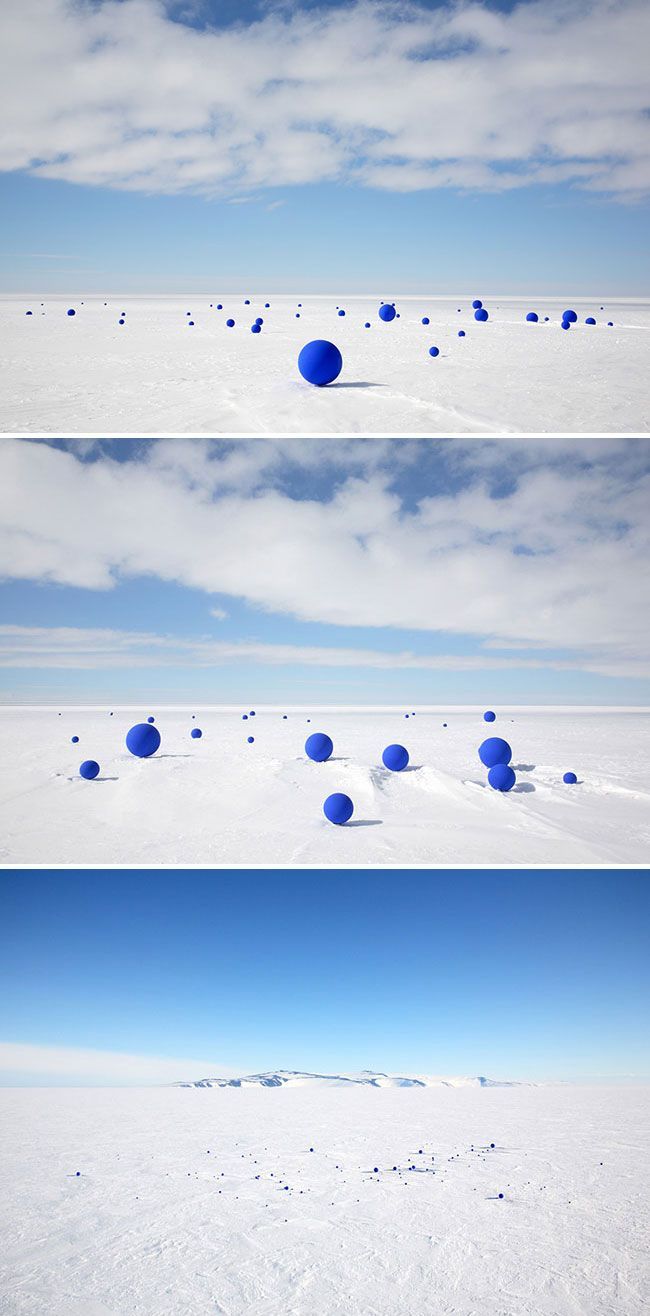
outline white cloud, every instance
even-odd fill
[[[476,3],[448,3],[429,10],[414,4],[365,2],[334,8],[272,12],[259,21],[223,29],[198,29],[171,18],[160,0],[5,0],[0,15],[0,48],[4,49],[1,169],[26,169],[41,176],[128,190],[248,196],[251,191],[335,179],[395,190],[447,187],[498,191],[536,183],[563,182],[624,197],[638,197],[650,187],[647,99],[647,53],[650,36],[650,9],[644,0],[533,0],[503,14]]]
[[[406,505],[393,488],[394,474],[423,453],[422,444],[393,445],[384,466],[367,440],[348,451],[367,453],[368,471],[333,480],[325,502],[289,494],[269,464],[278,458],[282,444],[242,443],[229,450],[219,443],[170,440],[149,446],[143,459],[120,463],[105,455],[93,462],[38,441],[5,439],[0,446],[0,558],[6,578],[54,582],[96,590],[110,590],[119,579],[156,577],[216,596],[242,599],[265,612],[346,627],[396,628],[474,637],[491,648],[550,650],[637,675],[646,670],[650,605],[649,540],[650,471],[642,442],[575,444],[569,461],[563,444],[446,444],[450,469],[463,475],[458,492],[432,494],[423,478],[418,503]],[[519,473],[509,492],[495,499],[490,486],[499,451],[503,466]],[[333,445],[284,444],[284,452],[301,467]]]
[[[0,1075],[20,1076],[27,1084],[33,1080],[87,1084],[148,1085],[195,1079],[205,1074],[220,1076],[233,1072],[211,1061],[151,1056],[141,1056],[127,1053],[61,1046],[42,1046],[28,1043],[0,1042]]]

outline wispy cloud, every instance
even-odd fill
[[[180,1059],[62,1046],[42,1046],[30,1043],[0,1042],[0,1084],[11,1075],[11,1081],[64,1083],[133,1085],[162,1084],[196,1077],[208,1073],[217,1076],[228,1074],[229,1070],[211,1060]]]
[[[479,3],[445,3],[432,9],[413,3],[355,3],[344,6],[273,11],[260,20],[220,30],[188,25],[156,0],[97,0],[5,0],[0,18],[0,44],[4,51],[1,167],[84,184],[159,193],[190,192],[238,197],[259,189],[334,180],[399,191],[440,188],[500,191],[559,182],[624,198],[646,194],[650,186],[647,102],[647,53],[650,37],[650,9],[643,0],[531,0],[504,14]]]

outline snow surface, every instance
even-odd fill
[[[650,841],[650,710],[557,709],[497,709],[497,721],[489,726],[475,709],[419,709],[407,718],[397,709],[265,709],[250,703],[257,716],[242,722],[242,709],[195,709],[107,708],[4,708],[0,713],[0,862],[6,864],[228,866],[536,866],[647,864]],[[492,791],[476,750],[487,735],[503,735],[511,745],[518,784],[508,795]],[[126,731],[153,714],[163,742],[153,759],[135,759],[125,748]],[[326,796],[338,790],[351,796],[356,811],[344,828],[328,823],[321,810]],[[303,753],[306,735],[321,730],[333,736],[334,754],[327,763],[315,764]],[[407,746],[410,767],[392,774],[381,765],[382,749],[394,742]],[[102,768],[95,782],[78,777],[79,764],[90,757]],[[577,772],[578,785],[566,786],[561,777],[568,769]],[[190,728],[199,726],[204,736],[191,740]]]
[[[530,433],[647,433],[650,429],[647,382],[650,305],[649,300],[558,299],[487,297],[480,291],[451,298],[397,297],[400,318],[385,324],[377,317],[381,297],[311,297],[250,294],[251,306],[243,305],[246,294],[148,298],[53,298],[7,297],[0,299],[0,430],[5,433],[82,435],[187,434],[265,434],[478,435]],[[315,337],[333,340],[343,352],[344,369],[334,385],[320,390],[303,381],[296,366],[300,348]],[[476,323],[471,306],[473,296],[482,297],[490,313],[488,323]],[[567,333],[559,325],[563,310],[572,307],[579,320]],[[258,314],[265,320],[260,335],[249,331]],[[540,324],[524,321],[530,309],[538,311]],[[429,346],[439,346],[440,357],[430,358]],[[584,318],[593,314],[598,324],[586,327]]]
[[[525,1086],[509,1088],[160,1090],[7,1089],[0,1091],[0,1287],[2,1316],[312,1316],[416,1316],[640,1316],[647,1311],[649,1200],[647,1195],[648,1089],[634,1087]]]

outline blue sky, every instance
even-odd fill
[[[138,1081],[204,1077],[200,1067],[233,1074],[275,1067],[333,1071],[365,1068],[532,1079],[647,1078],[650,1073],[647,1034],[650,890],[645,874],[629,872],[329,872],[250,872],[56,872],[0,874],[2,953],[0,957],[0,1053],[4,1082]],[[103,1057],[76,1055],[75,1050],[111,1053]],[[170,1057],[171,1067],[159,1068],[156,1057]]]
[[[8,104],[5,148],[0,154],[1,290],[39,293],[223,291],[383,292],[387,282],[397,292],[484,292],[591,295],[649,295],[647,240],[650,154],[645,61],[648,9],[640,0],[475,5],[423,4],[210,4],[164,6],[145,0],[93,4],[53,0],[9,0],[0,19],[0,42],[8,53],[3,79]]]
[[[649,447],[634,440],[476,441],[179,440],[44,441],[5,440],[0,448],[0,697],[5,702],[147,702],[238,703],[254,696],[259,703],[535,703],[644,704],[650,697],[647,645]]]

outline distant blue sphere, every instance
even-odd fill
[[[488,321],[488,312],[483,308],[481,308],[477,310],[476,309],[474,317],[476,321]]]
[[[256,319],[255,323],[261,325],[264,323],[263,318],[258,316]]]
[[[338,312],[338,316],[340,317],[344,317],[346,313],[344,309],[339,309]]]
[[[490,768],[498,764],[508,764],[512,756],[512,750],[510,746],[504,739],[497,737],[492,737],[485,740],[478,749],[479,756],[484,766]]]
[[[333,751],[333,741],[326,733],[312,733],[307,739],[305,743],[305,752],[310,759],[316,762],[323,762],[330,758]]]
[[[26,316],[32,316],[32,314],[33,314],[31,310],[29,310],[25,312]]]
[[[613,327],[613,322],[607,322],[608,326],[609,327]]]
[[[218,304],[217,305],[217,310],[221,310],[223,309],[223,305],[220,303]]]
[[[564,311],[562,316],[563,320],[566,320],[571,323],[576,323],[578,318],[576,313],[573,309],[569,309]]]
[[[431,322],[430,321],[429,317],[423,317],[421,321],[422,325],[427,325]]]
[[[478,299],[475,299],[472,303],[472,308],[476,310],[482,308],[482,301]]]
[[[248,720],[248,714],[243,714],[242,716],[242,720]]]
[[[253,736],[249,736],[248,738],[247,736],[247,743],[251,744],[254,743],[254,738]]]
[[[395,318],[396,314],[395,307],[390,304],[385,303],[380,306],[378,314],[380,319],[385,322],[390,322]]]
[[[382,754],[382,761],[385,767],[391,771],[398,772],[403,770],[408,765],[409,759],[408,751],[402,745],[396,744],[391,744],[385,748]]]
[[[79,737],[75,735],[71,737],[71,743],[75,743],[73,744],[79,743]]]
[[[246,305],[250,305],[250,299],[245,299],[244,304]]]
[[[82,778],[89,780],[96,778],[100,770],[99,764],[95,761],[91,760],[86,760],[80,766],[79,773]]]
[[[343,361],[340,351],[334,344],[326,340],[314,340],[303,346],[298,359],[298,369],[305,380],[313,385],[321,387],[333,382],[341,372]]]
[[[153,755],[159,747],[161,742],[161,737],[157,728],[149,723],[141,723],[132,727],[126,735],[126,748],[135,756],[144,758]]]
[[[202,731],[198,728],[193,728],[190,733],[191,738],[197,739],[202,737]]]
[[[249,716],[253,717],[254,716],[256,715],[255,710],[249,710]]]
[[[265,303],[265,309],[269,309],[270,307],[270,303]]]
[[[118,320],[118,324],[123,325],[125,322],[124,318],[121,318]],[[188,323],[192,324],[195,322],[191,321]]]
[[[337,792],[327,797],[323,806],[323,811],[327,819],[331,822],[337,825],[342,825],[348,822],[353,813],[354,807],[352,801],[347,795]]]
[[[503,792],[511,790],[516,781],[515,773],[511,767],[504,763],[498,763],[491,767],[488,773],[488,782],[493,789]]]
[[[570,771],[564,773],[563,778],[563,782],[566,784],[577,784],[577,777],[575,773]]]
[[[596,321],[594,317],[587,317],[585,320],[585,324],[588,325],[595,325]]]
[[[466,336],[465,331],[462,330],[457,332],[459,337],[463,337]]]
[[[153,716],[149,716],[147,719],[147,722],[151,724],[153,724],[155,720]]]
[[[538,322],[538,317],[537,313],[533,312],[529,312],[526,316],[526,322]]]
[[[235,323],[234,319],[230,318],[226,321],[227,328],[228,327],[234,327]]]
[[[70,318],[71,317],[75,316],[76,312],[74,309],[71,308],[67,310],[67,314]]]
[[[484,722],[494,722],[496,719],[496,714],[491,710],[489,710],[484,713],[483,718]]]
[[[439,349],[436,345],[429,348],[429,355],[436,358],[439,354]]]
[[[371,327],[371,326],[370,322],[365,322],[365,323],[364,327],[367,329]]]
[[[255,322],[251,327],[251,332],[255,334],[261,333],[261,324]]]

